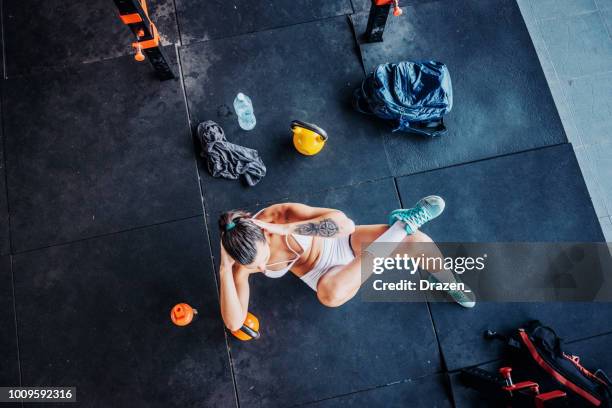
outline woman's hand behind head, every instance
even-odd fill
[[[224,247],[222,243],[220,245],[220,260],[221,264],[226,268],[224,269],[232,270],[233,265],[235,264],[235,260],[228,254]]]

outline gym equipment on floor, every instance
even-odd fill
[[[538,383],[531,381],[522,381],[514,384],[511,374],[512,367],[503,367],[499,369],[499,374],[492,373],[477,367],[472,367],[461,370],[460,376],[462,381],[469,387],[474,389],[486,395],[491,402],[495,401],[495,406],[502,406],[520,408],[540,408],[569,407],[567,400],[567,394],[560,390],[555,390],[544,393],[540,393],[540,387]]]
[[[320,152],[328,139],[328,136],[325,130],[316,125],[298,120],[291,121],[291,129],[293,132],[293,142],[295,147],[301,154],[309,156],[314,155]]]
[[[387,20],[391,6],[393,6],[393,15],[397,17],[401,16],[403,12],[399,5],[399,0],[372,0],[365,36],[365,40],[368,42],[383,42],[383,36]]]
[[[502,334],[488,329],[484,334],[486,339],[494,340],[500,340],[507,345],[512,357],[512,362],[531,376],[537,376],[542,381],[546,381],[553,384],[566,394],[570,407],[609,407],[612,400],[612,382],[603,370],[599,369],[591,371],[581,364],[580,358],[566,350],[563,341],[552,328],[544,325],[535,319],[514,330],[509,334]],[[506,369],[502,374],[511,385],[510,370]],[[533,384],[524,386],[538,394],[538,387],[534,388]]]
[[[189,304],[183,303],[179,303],[172,308],[170,315],[173,323],[178,326],[185,326],[191,323],[194,318],[197,314],[197,309],[192,308]]]
[[[259,320],[252,314],[249,311],[241,329],[231,332],[235,337],[243,341],[248,341],[253,339],[257,339],[260,337],[259,326]]]
[[[444,116],[451,111],[453,104],[453,88],[448,68],[441,62],[432,60],[416,62],[408,61],[380,64],[363,81],[360,87],[354,90],[352,104],[355,109],[363,114],[373,115],[386,120],[393,126],[393,131],[400,131],[433,137],[445,134],[447,129],[444,123]]]
[[[160,39],[157,29],[153,22],[149,18],[146,0],[114,0],[119,12],[121,21],[129,27],[136,37],[136,41],[131,44],[135,51],[135,57],[136,61],[143,61],[146,55],[160,80],[165,80],[177,78],[170,66],[167,58],[161,48]]]

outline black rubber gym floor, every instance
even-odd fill
[[[211,0],[203,2],[196,0],[175,0],[178,13],[182,40],[184,44],[197,41],[203,41],[221,38],[286,26],[352,13],[351,0],[275,0],[264,3],[247,0],[226,1],[220,0]],[[306,47],[296,47],[295,51],[298,56],[302,52],[307,53],[313,49]]]
[[[133,60],[127,56],[63,70],[7,80],[3,82],[3,104],[9,204],[11,209],[12,241],[14,251],[20,251],[192,216],[202,212],[193,151],[182,90],[179,81],[154,81],[147,65],[135,65]],[[167,54],[175,53],[171,46]]]
[[[423,229],[437,241],[497,242],[518,241],[604,241],[571,145],[567,141],[531,40],[514,0],[431,0],[410,2],[400,20],[390,16],[384,44],[360,44],[369,2],[362,0],[248,2],[161,0],[148,2],[180,80],[158,82],[147,63],[137,64],[130,55],[131,36],[109,1],[3,1],[4,69],[2,84],[2,142],[0,146],[0,329],[0,385],[76,386],[79,407],[279,407],[301,405],[316,407],[430,407],[473,406],[476,399],[457,379],[456,370],[466,366],[501,363],[500,346],[482,340],[483,329],[507,330],[535,317],[555,327],[583,358],[611,371],[612,304],[578,303],[505,304],[481,301],[472,311],[447,303],[368,303],[358,297],[337,310],[321,306],[312,290],[291,274],[280,280],[252,278],[250,310],[260,318],[262,338],[242,343],[225,331],[219,313],[216,266],[219,245],[217,217],[224,210],[241,207],[254,211],[274,202],[294,201],[341,209],[357,223],[384,223],[390,209],[412,206],[422,195],[439,194],[447,200],[446,213]],[[389,60],[437,58],[450,66],[456,104],[446,120],[450,133],[436,140],[392,133],[385,124],[355,113],[350,106],[351,93],[374,65]],[[255,188],[209,176],[192,137],[198,122],[210,119],[221,123],[230,141],[258,150],[268,168],[268,175]],[[306,159],[292,148],[289,123],[294,119],[315,122],[327,130],[331,138],[321,154]],[[230,106],[240,90],[252,98],[258,125],[252,132],[241,131]],[[180,329],[170,323],[170,307],[185,300],[199,310],[197,321]],[[521,276],[521,271],[507,270],[507,276]]]
[[[4,161],[3,143],[0,143],[0,152],[2,155],[0,158],[0,255],[8,254],[10,249],[9,230],[9,220],[7,206],[6,185],[6,181]]]
[[[4,385],[19,385],[19,374],[17,352],[17,347],[15,335],[15,323],[11,267],[11,260],[9,256],[0,256],[0,322],[3,329],[0,338],[0,349],[3,350],[3,363],[0,372],[0,383]]]

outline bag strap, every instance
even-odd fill
[[[396,131],[403,127],[408,132],[414,133],[431,137],[436,137],[446,133],[447,131],[443,118],[439,120],[435,121],[415,123],[403,122],[409,126],[402,126],[401,118],[397,128],[392,131]],[[425,126],[419,126],[419,124],[425,124]]]
[[[360,113],[368,115],[373,115],[372,111],[367,111],[362,107],[362,103],[365,102],[365,92],[363,89],[363,83],[361,87],[354,90],[353,94],[352,105],[355,110]]]
[[[583,366],[581,365],[579,356],[572,355],[563,353],[563,357],[575,365],[578,370],[586,377],[596,381],[605,386],[610,386],[609,379],[602,370],[598,369],[595,374],[591,372]],[[601,374],[603,373],[602,378],[596,374]]]
[[[601,369],[597,369],[594,374],[594,376],[595,376],[603,382],[604,382],[607,387],[612,387],[612,381],[605,372]],[[612,389],[609,390],[612,392]]]

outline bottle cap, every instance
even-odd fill
[[[191,306],[185,303],[179,303],[172,308],[170,315],[173,323],[178,326],[185,326],[191,323],[194,317],[197,313],[197,310],[192,308]]]

